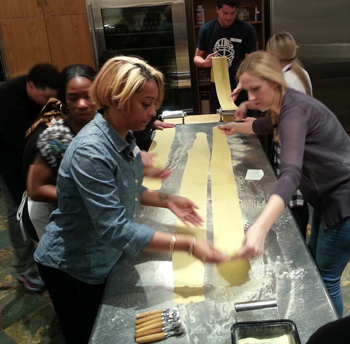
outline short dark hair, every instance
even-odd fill
[[[59,71],[56,66],[46,63],[44,64],[38,64],[31,68],[28,74],[27,79],[28,83],[30,80],[36,88],[41,89],[49,88],[55,90],[57,90],[59,86],[59,79],[60,75]]]
[[[236,0],[218,0],[216,6],[219,9],[223,7],[223,5],[228,5],[226,6],[234,7],[238,8],[239,6],[239,2]]]
[[[83,77],[93,81],[96,75],[96,73],[95,69],[90,66],[82,64],[72,64],[74,65],[70,65],[63,69],[63,70],[60,74],[59,85],[57,94],[57,98],[65,105],[66,105],[66,87],[69,81],[74,78],[77,77]]]

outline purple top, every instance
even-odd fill
[[[350,215],[350,139],[336,117],[327,107],[314,98],[292,89],[288,89],[283,97],[278,126],[281,145],[281,175],[272,193],[281,196],[286,205],[298,186],[307,202],[315,208],[322,218],[323,223],[326,229],[331,227]],[[253,131],[257,134],[273,133],[273,129],[270,114],[253,122]]]

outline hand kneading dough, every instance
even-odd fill
[[[244,234],[237,188],[233,172],[231,158],[231,152],[228,146],[226,136],[223,131],[215,127],[213,130],[213,146],[211,162],[211,187],[214,231],[214,246],[221,251],[234,256],[238,251],[244,238]],[[248,279],[248,273],[250,265],[248,260],[234,260],[217,265],[218,278],[220,286],[237,286],[245,283]]]
[[[176,128],[169,128],[162,130],[157,130],[149,150],[148,152],[156,155],[153,161],[152,166],[159,168],[165,168],[174,138]],[[160,190],[162,181],[158,178],[154,178],[144,177],[142,185],[151,190]]]
[[[207,183],[209,168],[210,153],[208,146],[206,134],[202,133],[198,133],[192,149],[188,153],[188,158],[181,185],[180,195],[191,199],[198,207],[197,211],[204,221],[203,227],[187,227],[179,220],[178,220],[176,233],[180,234],[190,234],[194,235],[199,239],[206,240],[207,236],[205,224],[207,213]],[[174,289],[173,300],[177,303],[199,302],[204,300],[204,293],[203,289],[204,277],[204,264],[199,260],[190,255],[186,252],[175,251],[173,255],[173,267]]]

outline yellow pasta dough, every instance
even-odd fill
[[[198,133],[192,149],[188,150],[188,158],[181,185],[180,195],[191,199],[198,207],[197,211],[204,221],[203,227],[187,227],[179,220],[178,220],[176,233],[180,234],[190,234],[194,235],[199,239],[206,240],[207,235],[205,222],[207,214],[207,183],[209,168],[210,154],[208,146],[206,134],[202,133]],[[204,264],[199,260],[190,255],[186,252],[175,251],[173,255],[173,267],[174,289],[173,300],[177,303],[199,302],[204,300],[204,292],[203,288],[204,278]]]
[[[221,251],[229,254],[233,257],[238,251],[244,238],[244,234],[237,188],[233,172],[231,160],[231,153],[224,132],[216,127],[213,130],[213,145],[211,161],[211,188],[212,200],[214,235],[214,246]],[[217,265],[218,281],[221,286],[236,286],[242,284],[248,280],[248,273],[250,266],[248,260],[234,260]]]
[[[167,128],[169,129],[160,130],[156,131],[155,135],[149,150],[149,153],[156,154],[152,164],[154,167],[161,168],[165,168],[174,138],[176,128]],[[162,181],[158,177],[158,179],[153,178],[145,177],[142,184],[147,188],[151,190],[160,190]]]
[[[212,69],[213,79],[215,83],[216,90],[219,102],[222,110],[226,111],[227,110],[236,110],[237,108],[231,97],[231,87],[229,77],[227,61],[227,57],[212,57]]]

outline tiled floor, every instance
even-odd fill
[[[11,266],[11,262],[13,258],[13,251],[9,240],[3,199],[0,191],[0,302],[2,313],[2,317],[0,325],[0,344],[63,344],[64,342],[59,327],[58,321],[49,297],[47,291],[40,294],[28,291],[18,282],[14,276],[15,272]],[[344,315],[350,315],[350,266],[349,264],[343,275],[342,284],[342,291],[344,302]]]

